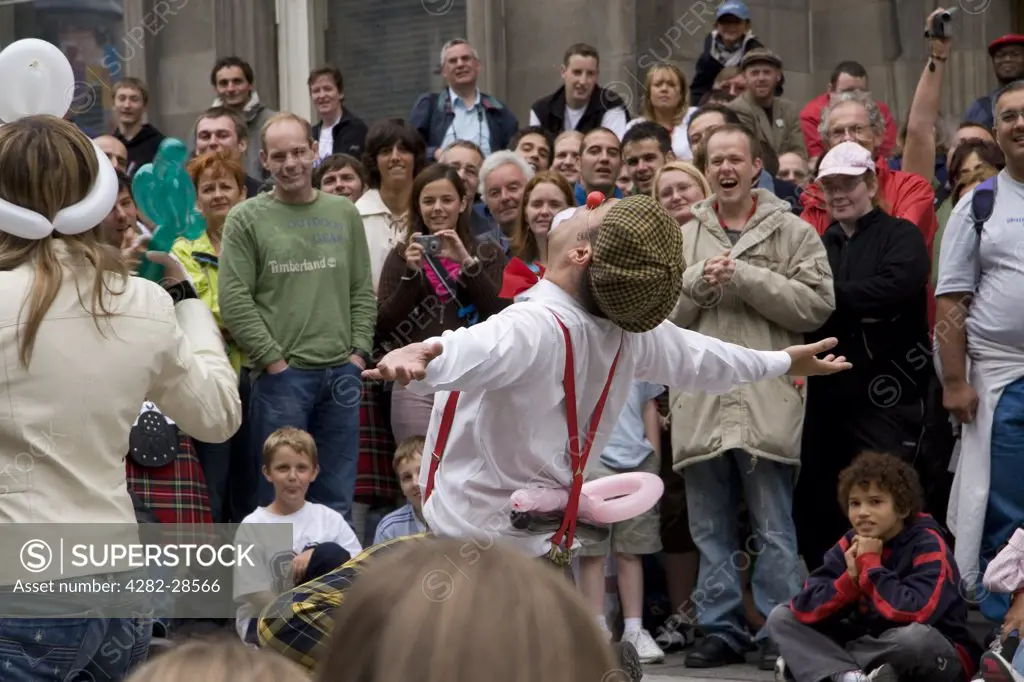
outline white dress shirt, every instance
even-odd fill
[[[543,279],[504,311],[475,326],[451,331],[429,341],[442,343],[445,352],[429,363],[425,380],[409,383],[409,390],[422,395],[436,393],[419,481],[425,487],[440,419],[450,391],[461,391],[452,428],[431,493],[422,510],[431,530],[441,536],[467,538],[465,557],[503,540],[531,556],[543,556],[550,550],[550,535],[531,534],[511,528],[509,497],[515,490],[531,486],[568,488],[571,483],[563,376],[565,358],[563,334],[552,312],[557,313],[570,332],[573,343],[580,435],[582,440],[621,340],[622,352],[587,466],[596,464],[626,401],[634,379],[687,390],[724,393],[741,384],[786,374],[792,361],[786,352],[749,350],[683,329],[668,322],[645,334],[625,333],[611,322],[591,316],[563,289]]]

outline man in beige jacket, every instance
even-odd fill
[[[741,573],[750,563],[743,551],[756,556],[752,577],[753,598],[759,612],[766,616],[776,604],[785,603],[800,590],[796,536],[791,510],[799,459],[804,406],[800,389],[784,377],[717,395],[672,392],[673,466],[685,478],[690,530],[700,554],[700,576],[694,598],[699,627],[709,635],[686,659],[687,667],[710,668],[741,662],[753,642],[745,626]],[[815,230],[791,213],[790,206],[766,190],[753,189],[762,168],[760,143],[748,128],[730,123],[714,130],[707,142],[707,177],[714,194],[693,206],[693,219],[683,227],[685,269],[682,294],[672,318],[676,324],[722,340],[764,350],[777,350],[803,341],[803,334],[817,329],[827,320],[835,305],[832,277],[824,247]],[[772,670],[778,653],[762,627],[754,641],[760,650],[761,669]],[[739,536],[738,508],[745,497],[754,534],[744,542]]]
[[[737,113],[743,125],[756,133],[764,151],[773,161],[767,164],[769,172],[775,176],[778,172],[777,159],[784,154],[792,152],[806,159],[807,152],[800,126],[800,108],[792,101],[775,95],[776,89],[782,78],[782,60],[767,48],[755,48],[746,54],[741,63],[748,85],[747,90],[727,105]]]

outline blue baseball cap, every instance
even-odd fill
[[[742,21],[746,21],[750,20],[750,13],[748,8],[745,3],[740,0],[726,0],[718,9],[716,13],[716,22],[727,16],[734,16]]]

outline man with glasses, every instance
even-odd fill
[[[854,141],[871,152],[876,161],[876,175],[879,186],[879,195],[891,215],[913,222],[924,235],[930,254],[937,227],[937,220],[934,208],[934,193],[930,183],[916,174],[890,170],[880,152],[885,133],[885,120],[877,104],[867,92],[849,91],[837,94],[823,111],[820,132],[826,150],[845,141]],[[801,202],[804,208],[801,217],[822,234],[832,222],[821,186],[815,183],[808,186],[801,195]]]
[[[358,459],[361,374],[369,361],[376,315],[367,238],[357,208],[345,198],[314,190],[311,179],[318,148],[309,122],[291,113],[280,113],[271,118],[261,130],[261,161],[274,181],[274,189],[238,205],[228,214],[220,262],[219,299],[223,324],[254,364],[250,414],[254,467],[258,467],[264,441],[278,428],[290,425],[311,432],[318,446],[321,471],[309,490],[309,499],[337,510],[350,522]],[[265,506],[273,500],[273,490],[261,475],[258,505]]]
[[[1024,35],[1016,34],[1007,34],[989,43],[988,49],[999,86],[995,92],[979,98],[969,107],[964,116],[964,122],[976,123],[991,131],[996,126],[993,117],[993,102],[996,94],[999,90],[1020,79],[1024,78]]]

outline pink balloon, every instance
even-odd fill
[[[652,509],[657,503],[664,491],[664,485],[659,475],[633,472],[604,477],[584,484],[581,491],[579,510],[580,519],[601,524],[611,524],[634,518]],[[569,491],[563,489],[529,488],[515,491],[510,499],[513,509],[518,512],[550,512],[564,509],[568,503]]]

